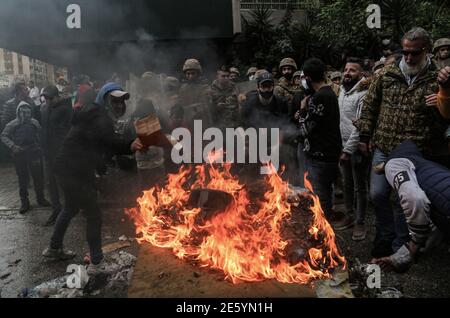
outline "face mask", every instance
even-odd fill
[[[260,95],[265,99],[270,99],[273,95],[273,91],[266,91],[264,92],[260,92]]]
[[[255,75],[251,75],[250,77],[249,75],[249,80],[252,81],[255,79]]]
[[[301,82],[302,87],[306,90],[310,90],[309,89],[308,83],[306,79],[302,79]]]
[[[303,88],[305,89],[305,94],[308,96],[313,95],[315,92],[313,88],[312,87],[311,81],[308,79],[302,79],[301,83]]]
[[[384,39],[383,41],[382,39],[382,44],[385,46],[389,45],[391,41],[390,39]]]
[[[125,103],[113,103],[112,108],[113,111],[116,117],[118,118],[122,117],[125,113],[126,112],[126,108]]]

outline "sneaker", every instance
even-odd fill
[[[64,250],[63,248],[57,249],[53,249],[49,247],[43,251],[42,255],[45,257],[57,260],[68,260],[73,259],[76,255],[77,254],[69,250]]]
[[[328,219],[330,223],[335,231],[341,231],[349,228],[353,226],[354,224],[354,219],[348,216],[348,215],[341,212],[333,212]]]
[[[30,210],[30,203],[28,199],[29,198],[23,198],[25,199],[21,199],[21,206],[18,213],[23,214]]]
[[[102,273],[105,273],[106,271],[106,267],[105,262],[101,261],[100,263],[96,264],[92,264],[92,263],[87,266],[87,272],[88,276],[96,276]]]
[[[42,198],[38,198],[37,201],[38,205],[42,207],[50,207],[51,205],[52,204],[43,197]]]
[[[352,240],[357,241],[361,241],[365,239],[366,237],[366,229],[364,224],[356,224],[353,229],[352,238]]]

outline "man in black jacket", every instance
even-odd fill
[[[342,148],[342,143],[340,129],[340,116],[338,100],[331,87],[327,85],[325,76],[326,70],[325,64],[319,59],[313,58],[306,61],[303,67],[305,79],[304,87],[308,95],[301,102],[299,123],[300,129],[300,135],[303,140],[305,159],[305,167],[314,190],[318,196],[322,207],[327,218],[334,227],[339,228],[343,228],[351,224],[351,220],[333,210],[333,183],[337,178],[339,171],[338,164]]]
[[[97,203],[97,190],[95,186],[95,171],[99,159],[105,151],[117,154],[126,154],[134,152],[143,148],[142,144],[138,138],[133,141],[122,140],[114,131],[113,121],[124,115],[126,108],[125,101],[130,96],[120,88],[108,82],[99,94],[103,94],[97,99],[103,103],[93,102],[96,94],[91,90],[81,96],[82,106],[74,114],[72,120],[72,127],[69,132],[56,159],[56,172],[60,178],[65,198],[65,206],[57,219],[49,247],[43,252],[43,256],[59,260],[70,259],[74,257],[74,252],[63,250],[63,238],[72,218],[83,208],[87,223],[87,239],[89,246],[91,267],[95,273],[95,268],[99,266],[103,257],[101,239],[101,212]]]
[[[62,207],[60,201],[58,186],[55,173],[55,163],[56,157],[61,149],[66,136],[70,130],[72,114],[72,105],[70,99],[64,99],[60,97],[59,92],[56,86],[52,85],[44,88],[42,95],[45,99],[45,104],[41,108],[42,136],[41,142],[42,144],[46,166],[46,175],[48,180],[49,192],[53,211],[45,225],[53,225]]]

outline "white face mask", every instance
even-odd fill
[[[306,79],[302,79],[301,82],[301,84],[305,90],[309,90],[309,87],[307,82]]]
[[[250,77],[249,75],[249,80],[252,81],[255,79],[255,75],[251,75]]]
[[[390,39],[384,39],[383,41],[382,39],[382,44],[385,46],[389,45],[391,41]]]

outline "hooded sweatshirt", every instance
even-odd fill
[[[116,89],[115,83],[108,88],[104,87],[97,97],[97,99],[101,104],[94,103],[93,90],[86,92],[83,97],[83,106],[75,111],[72,118],[72,126],[63,144],[56,161],[56,170],[59,175],[70,178],[87,182],[94,182],[95,178],[95,169],[101,158],[104,153],[125,154],[130,154],[130,149],[131,141],[126,141],[121,138],[114,132],[114,128],[112,120],[109,116],[104,105],[104,97],[109,92]]]
[[[23,108],[27,108],[31,111],[33,111],[32,106],[26,102],[20,102],[16,110],[16,118],[7,124],[1,135],[1,141],[11,150],[15,147],[29,148],[39,146],[40,142],[40,138],[41,128],[37,120],[31,118],[31,120],[27,122],[24,122],[20,115],[20,110]]]

